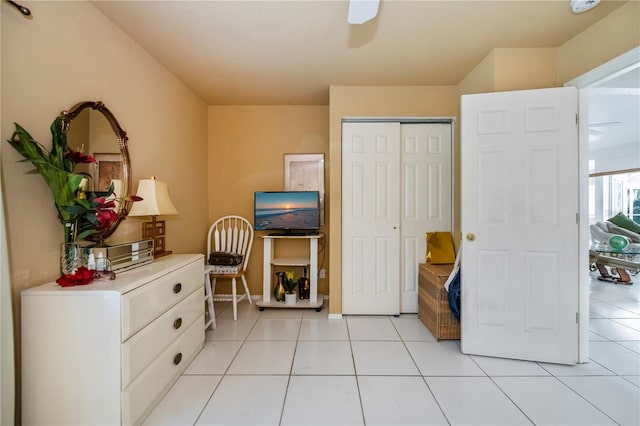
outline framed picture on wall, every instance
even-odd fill
[[[285,166],[284,171],[284,191],[318,191],[320,200],[320,224],[325,225],[324,214],[324,154],[285,154],[284,159]]]
[[[107,192],[113,180],[116,188],[116,195],[120,195],[118,192],[118,183],[122,182],[123,177],[122,174],[124,169],[123,164],[123,159],[122,154],[112,153],[94,153],[94,157],[96,161],[92,168],[92,174],[94,186],[94,191],[103,192]]]

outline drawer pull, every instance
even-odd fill
[[[180,292],[182,288],[182,284],[180,283],[178,283],[173,286],[173,291],[175,294],[180,293]]]
[[[174,365],[178,365],[181,362],[182,358],[182,353],[179,353],[175,355],[173,361]]]
[[[178,318],[174,321],[173,326],[175,330],[176,328],[176,330],[180,328],[182,324],[182,318]]]

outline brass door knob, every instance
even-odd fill
[[[466,235],[466,239],[470,242],[473,242],[475,239],[475,234],[471,233],[469,233]]]

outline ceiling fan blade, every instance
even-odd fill
[[[348,24],[363,24],[376,17],[378,10],[379,4],[379,0],[349,0],[348,19]]]

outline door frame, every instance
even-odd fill
[[[579,248],[580,252],[579,265],[580,269],[579,286],[579,363],[589,362],[589,295],[590,291],[589,284],[589,260],[588,253],[590,237],[589,230],[589,177],[588,154],[589,135],[588,122],[589,101],[588,90],[596,85],[618,76],[637,66],[640,61],[640,45],[623,54],[565,83],[564,86],[572,86],[578,88],[578,112],[580,117],[578,125],[579,163],[579,190],[580,194],[579,215]]]

